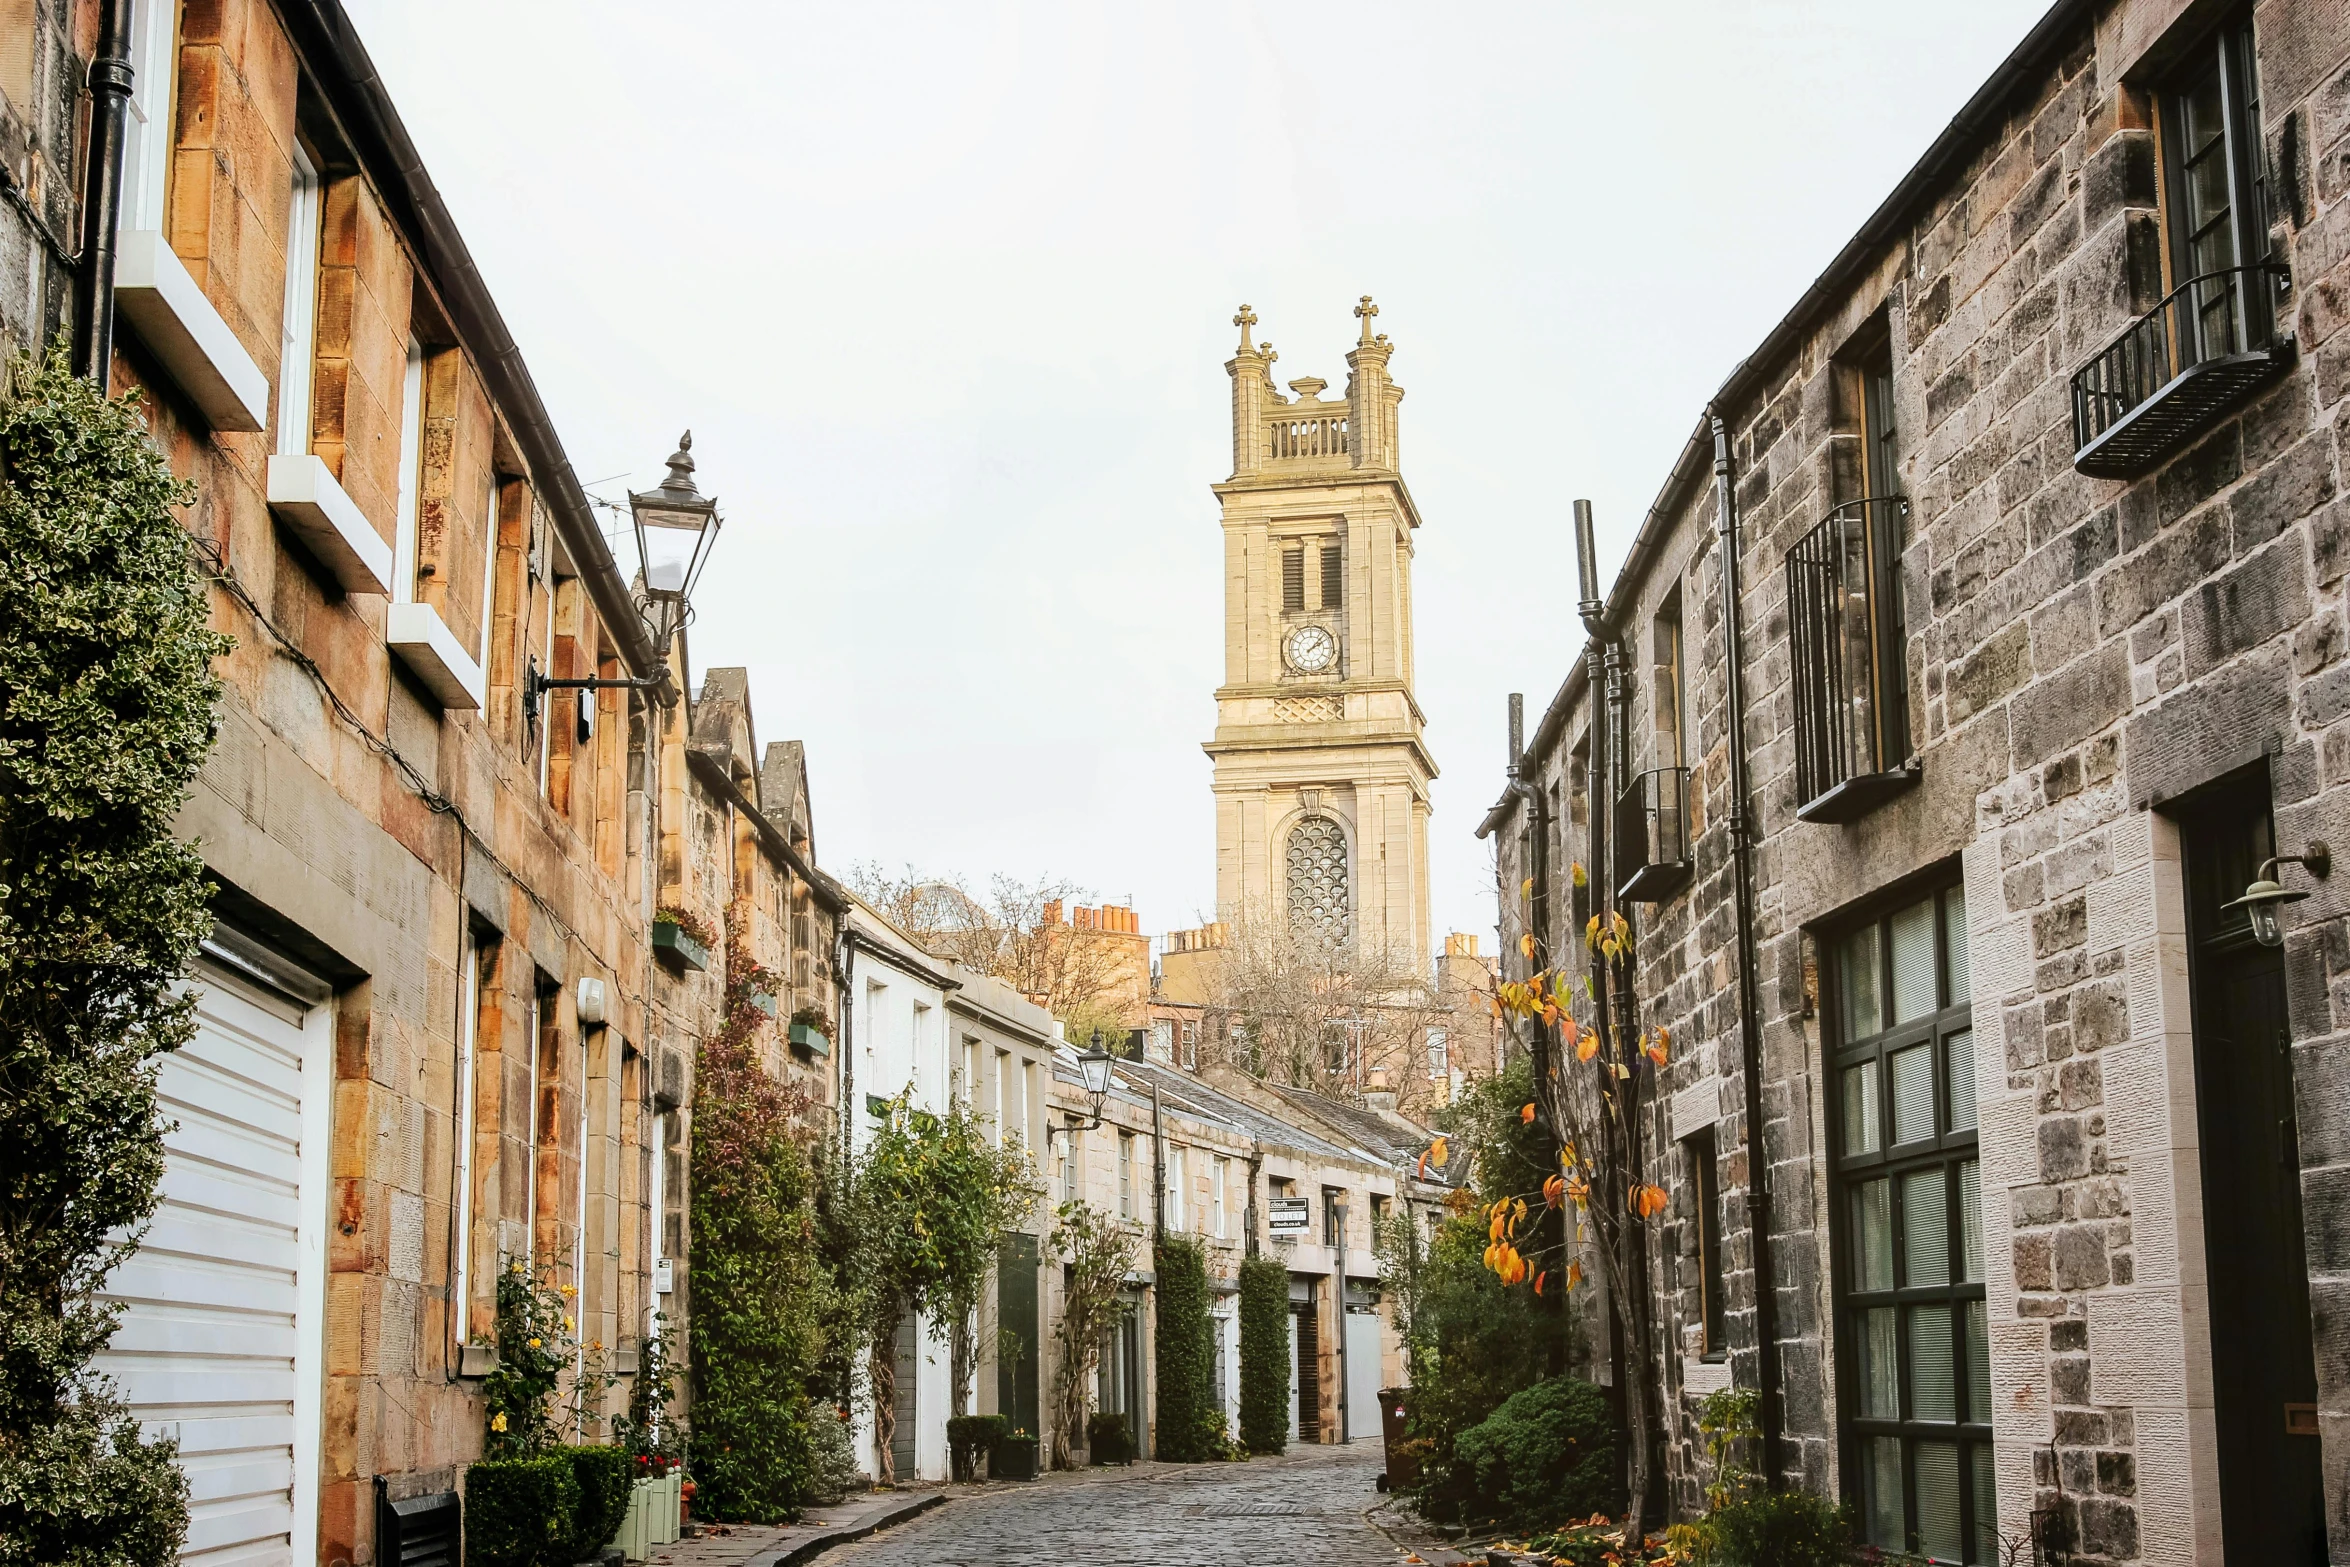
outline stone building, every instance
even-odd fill
[[[2344,1027],[2350,893],[2322,856],[2350,814],[2342,442],[2350,425],[2350,13],[2335,5],[2066,0],[2050,10],[1715,397],[1649,511],[1597,618],[1601,668],[1579,660],[1514,760],[1511,787],[1484,822],[1502,858],[1505,941],[1515,975],[1521,933],[1579,969],[1583,920],[1611,905],[1635,926],[1637,1019],[1673,1034],[1645,1129],[1652,1173],[1674,1196],[1650,1242],[1677,1512],[1699,1505],[1696,1396],[1729,1383],[1762,1389],[1768,1460],[1791,1481],[1853,1502],[1871,1541],[1975,1563],[2035,1527],[2089,1562],[2315,1561],[2350,1556],[2350,1362],[2344,1355]],[[2293,903],[2272,946],[2232,907],[2270,858]]]
[[[1219,724],[1206,750],[1215,763],[1218,919],[1271,921],[1392,953],[1397,966],[1424,970],[1430,926],[1426,842],[1433,766],[1414,693],[1410,570],[1419,516],[1398,470],[1397,409],[1404,392],[1389,379],[1390,342],[1371,328],[1376,309],[1366,296],[1354,312],[1362,324],[1343,400],[1323,400],[1324,379],[1300,376],[1286,398],[1272,383],[1273,347],[1251,341],[1254,313],[1242,306],[1240,346],[1226,367],[1232,382],[1233,473],[1214,488],[1221,504],[1225,563],[1224,682],[1216,691]]]
[[[740,672],[722,672],[689,704],[685,656],[632,596],[499,313],[340,6],[248,0],[28,0],[0,9],[0,336],[13,349],[81,324],[93,367],[144,398],[155,440],[198,496],[184,518],[233,650],[220,661],[219,743],[181,814],[212,878],[217,925],[196,974],[198,1037],[160,1064],[170,1132],[161,1209],[141,1248],[110,1281],[124,1324],[102,1361],[143,1421],[176,1435],[192,1493],[187,1553],[204,1559],[374,1562],[382,1507],[456,1489],[481,1447],[500,1270],[519,1264],[566,1288],[584,1350],[621,1375],[591,1419],[623,1408],[666,1259],[681,1257],[692,1052],[710,1009],[656,954],[655,910],[700,901],[747,918],[752,953],[779,976],[777,1003],[830,1016],[834,892],[814,868],[798,748],[777,748],[756,773]],[[128,73],[119,204],[81,207],[92,52],[112,48]],[[776,1062],[829,1118],[831,1074],[779,1029]],[[65,263],[112,254],[113,279]],[[130,35],[113,40],[101,19],[128,11]]]

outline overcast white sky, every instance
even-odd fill
[[[1579,3],[1543,7],[1202,3],[1160,6],[769,4],[346,0],[533,371],[581,477],[649,486],[683,427],[727,519],[692,636],[696,666],[749,665],[760,738],[807,742],[820,858],[968,875],[1056,873],[1136,906],[1154,933],[1205,918],[1214,896],[1208,738],[1221,662],[1218,510],[1207,486],[1228,474],[1230,317],[1245,299],[1280,352],[1278,380],[1316,373],[1342,389],[1356,296],[1375,294],[1401,386],[1402,469],[1418,503],[1418,691],[1439,768],[1432,840],[1437,929],[1493,930],[1491,863],[1472,833],[1500,786],[1507,692],[1545,704],[1579,641],[1569,615],[1531,603],[1538,586],[1572,598],[1570,499],[1592,498],[1611,569],[1712,389],[1782,314],[2040,12],[2046,0]]]

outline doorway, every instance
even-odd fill
[[[2323,1563],[2326,1558],[2314,1363],[2283,952],[2255,942],[2244,913],[2221,907],[2241,895],[2274,849],[2269,783],[2264,767],[2201,794],[2177,811],[2187,883],[2197,1118],[2208,1274],[2222,1530],[2228,1562]]]

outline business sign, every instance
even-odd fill
[[[1292,1236],[1308,1232],[1311,1227],[1310,1201],[1303,1197],[1274,1197],[1269,1199],[1268,1225],[1270,1233],[1277,1237],[1285,1235]]]

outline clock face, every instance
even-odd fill
[[[1324,627],[1309,625],[1293,630],[1286,642],[1286,652],[1292,667],[1303,673],[1320,673],[1330,668],[1336,660],[1337,644],[1332,633]]]

